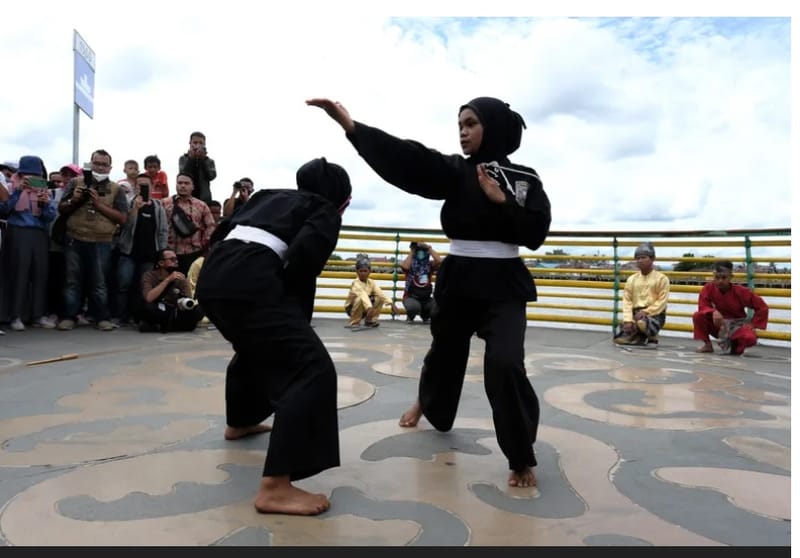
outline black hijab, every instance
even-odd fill
[[[299,190],[304,190],[318,194],[329,200],[338,210],[350,198],[352,189],[349,177],[345,169],[336,164],[327,162],[323,157],[308,161],[298,169],[296,175],[296,182]]]
[[[493,161],[508,162],[507,156],[517,150],[520,145],[522,132],[527,127],[521,115],[510,109],[509,104],[493,97],[478,97],[459,107],[459,114],[466,108],[473,110],[483,126],[483,137],[478,152],[470,156],[469,160],[477,163]]]

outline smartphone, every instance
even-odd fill
[[[32,176],[27,177],[28,184],[31,188],[42,189],[48,189],[48,181],[44,178]]]
[[[147,202],[150,198],[150,185],[148,184],[141,184],[139,188],[140,192],[140,195],[143,201]]]

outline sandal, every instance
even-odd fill
[[[379,327],[379,323],[377,322],[369,322],[365,321],[364,325],[366,326],[364,327],[370,327],[372,328]]]

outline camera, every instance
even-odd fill
[[[182,297],[177,300],[177,307],[182,310],[191,310],[197,305],[197,301],[191,298],[187,297]]]

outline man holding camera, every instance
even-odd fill
[[[156,268],[144,274],[141,285],[145,304],[139,326],[140,332],[149,332],[158,331],[165,333],[172,331],[193,331],[203,316],[203,312],[195,300],[191,298],[191,287],[185,275],[178,270],[178,257],[172,249],[165,249],[158,252]]]
[[[208,156],[206,146],[206,138],[204,134],[198,131],[191,132],[189,148],[187,152],[179,158],[179,173],[184,173],[192,178],[194,187],[193,195],[207,204],[212,201],[212,196],[210,186],[210,182],[216,178],[217,174],[214,160]]]
[[[58,207],[60,213],[66,217],[66,235],[64,245],[65,259],[64,316],[57,326],[61,331],[74,329],[76,316],[80,313],[83,300],[82,291],[84,278],[88,279],[90,305],[97,322],[97,328],[103,331],[114,330],[110,315],[106,277],[110,267],[113,239],[118,226],[126,223],[129,205],[123,189],[115,182],[108,180],[112,162],[110,154],[104,150],[96,150],[91,157],[91,171],[85,171],[70,182]]]
[[[143,275],[154,268],[158,252],[167,247],[169,229],[165,210],[160,200],[151,197],[153,185],[151,174],[141,173],[136,178],[134,185],[134,196],[126,223],[122,227],[116,242],[116,249],[118,253],[116,276],[117,283],[116,302],[114,306],[115,319],[122,326],[132,318],[138,321],[142,304],[140,286]]]
[[[419,314],[424,324],[428,323],[432,312],[436,306],[433,297],[433,287],[432,276],[437,271],[442,258],[430,244],[423,242],[410,242],[410,252],[400,266],[406,276],[406,281],[403,296],[403,303],[407,317],[407,322],[413,322],[415,317]]]
[[[233,184],[231,196],[224,202],[223,211],[223,216],[228,217],[232,216],[236,211],[239,208],[247,202],[254,190],[254,183],[250,178],[244,177]]]

